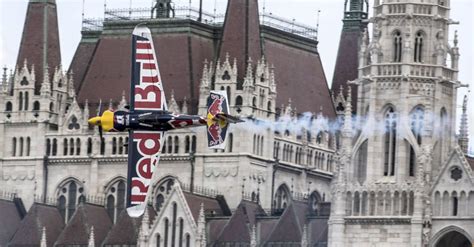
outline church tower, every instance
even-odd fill
[[[349,82],[355,80],[358,76],[358,50],[361,44],[364,30],[367,28],[368,20],[368,9],[369,7],[368,0],[345,0],[344,7],[344,11],[343,26],[340,39],[337,57],[331,90],[331,92],[334,98],[335,107],[338,115],[344,115],[344,106],[348,93],[349,87],[352,87],[351,94],[353,110],[356,111],[357,93],[357,87],[354,85],[349,85]]]
[[[428,244],[431,219],[430,189],[432,182],[438,175],[449,154],[456,146],[455,133],[456,91],[460,84],[457,77],[459,55],[456,36],[453,44],[448,44],[449,25],[454,23],[449,16],[449,0],[409,0],[401,2],[392,0],[374,0],[374,11],[372,36],[369,41],[368,31],[364,33],[359,52],[359,77],[354,83],[358,86],[358,96],[357,113],[361,120],[352,122],[350,117],[346,117],[342,134],[342,147],[339,158],[338,173],[333,182],[333,190],[334,206],[331,212],[329,242],[330,246],[354,246],[387,243],[397,243],[404,246],[424,246]],[[348,101],[345,106],[346,110],[353,105]]]

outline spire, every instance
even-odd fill
[[[168,110],[173,113],[179,113],[179,107],[175,99],[174,93],[173,89],[171,92],[171,96],[168,104],[168,108],[170,108]]]
[[[256,227],[257,226],[253,225],[251,231],[250,247],[257,247],[257,240],[256,231]]]
[[[40,243],[40,247],[47,247],[46,231],[46,229],[44,226],[42,229],[42,233]]]
[[[181,113],[184,114],[188,114],[188,106],[187,108],[188,101],[186,97],[186,95],[183,100],[182,108],[181,109]]]
[[[89,238],[88,245],[88,247],[95,247],[95,241],[94,226],[91,226]]]
[[[309,246],[308,241],[308,227],[306,223],[303,228],[302,237],[301,243],[301,247],[307,247]]]
[[[219,50],[219,56],[223,61],[225,58],[225,54],[229,53],[230,57],[237,58],[238,78],[238,82],[242,83],[245,68],[247,68],[247,58],[250,57],[254,59],[260,58],[263,54],[262,50],[262,46],[260,38],[260,26],[258,8],[258,0],[229,0],[227,6],[223,34]]]
[[[253,76],[252,61],[250,57],[249,58],[247,64],[246,75],[244,79],[244,83],[243,86],[246,87],[253,86]]]
[[[204,62],[204,65],[202,77],[200,87],[202,89],[206,89],[206,91],[209,87],[210,76],[209,71],[207,58]]]
[[[201,247],[205,247],[206,245],[206,230],[204,209],[204,205],[205,204],[201,203],[200,208],[197,225],[197,236],[198,246]]]
[[[44,69],[43,75],[44,75],[42,84],[41,85],[41,94],[44,96],[50,96],[51,92],[51,84],[48,78],[49,78],[49,71],[48,66],[45,66]]]
[[[148,207],[145,207],[144,215],[143,215],[141,223],[141,227],[140,229],[138,242],[143,245],[146,245],[146,243],[149,233],[149,227],[150,229],[149,222],[150,218],[149,217]]]
[[[467,153],[468,151],[469,138],[468,131],[468,119],[467,108],[468,98],[465,94],[462,107],[462,111],[460,124],[459,137],[459,145],[461,149],[464,153]]]
[[[343,136],[347,137],[351,137],[352,135],[352,114],[351,95],[351,87],[349,87],[348,94],[348,98],[346,102],[346,105],[344,115],[344,119]]]
[[[125,93],[125,91],[122,91],[122,97],[118,107],[120,109],[126,108],[125,107],[127,104]]]
[[[27,9],[19,52],[17,59],[17,68],[26,59],[28,59],[28,65],[35,65],[37,72],[35,83],[35,92],[39,94],[41,86],[41,80],[43,80],[43,74],[45,67],[49,66],[53,68],[58,67],[61,63],[61,59],[57,15],[57,8],[55,0],[30,0]]]

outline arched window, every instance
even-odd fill
[[[66,222],[70,220],[75,211],[77,207],[78,202],[82,201],[84,197],[83,194],[83,190],[82,186],[78,186],[77,181],[72,180],[63,184],[59,189],[58,205],[62,216],[63,216]]]
[[[169,227],[169,220],[166,218],[165,217],[164,224],[164,246],[167,247],[168,247],[168,243]]]
[[[272,105],[271,101],[268,101],[267,106],[267,117],[270,116],[270,115],[272,111]]]
[[[233,134],[231,133],[229,133],[228,140],[228,145],[227,143],[228,149],[228,151],[231,152],[233,151]]]
[[[78,137],[76,140],[76,155],[80,155],[81,149],[81,141]]]
[[[402,58],[402,37],[401,32],[397,30],[398,31],[395,31],[393,36],[394,48],[394,62],[401,62]]]
[[[159,233],[157,233],[156,238],[156,246],[159,247],[161,246],[161,237]]]
[[[453,192],[452,197],[452,216],[457,216],[458,214],[458,199],[457,192]]]
[[[252,109],[254,112],[257,107],[257,98],[255,97],[253,97],[252,102],[252,108],[254,109]]]
[[[123,139],[124,138],[120,137],[118,139],[118,154],[123,154],[123,144],[124,146],[123,142]]]
[[[52,152],[52,156],[56,156],[57,154],[57,139],[55,138],[53,139]]]
[[[176,235],[177,221],[177,206],[176,202],[173,202],[172,220],[171,244],[173,246],[175,246]]]
[[[197,143],[196,136],[192,136],[191,152],[194,153],[196,152],[196,145]]]
[[[127,145],[127,147],[125,147],[125,151],[124,149],[126,155],[127,154],[128,154],[128,141],[129,141],[128,137],[125,137],[125,142]]]
[[[179,153],[179,138],[180,137],[176,136],[174,138],[174,153]]]
[[[412,111],[411,116],[411,130],[417,141],[420,146],[422,141],[422,136],[424,121],[424,111],[422,107],[418,106]]]
[[[19,156],[23,156],[24,141],[23,137],[20,137],[19,140]]]
[[[31,141],[30,137],[27,137],[26,140],[26,156],[30,156],[31,142]]]
[[[126,196],[125,182],[122,178],[108,187],[107,196],[107,211],[112,221],[115,222],[118,218],[121,212],[124,210],[125,206],[125,194]]]
[[[12,108],[12,104],[9,100],[8,102],[7,100],[5,110],[7,112],[11,112],[13,107]]]
[[[424,36],[422,31],[418,31],[416,34],[415,39],[414,60],[414,62],[422,62],[423,44],[423,40]]]
[[[231,97],[231,90],[230,86],[227,86],[226,90],[227,94],[227,97],[230,101]],[[229,103],[230,105],[230,102]]]
[[[190,236],[187,232],[186,237],[186,245],[184,246],[188,247],[192,246],[190,244],[191,240],[190,242]]]
[[[92,142],[92,138],[88,138],[87,143],[87,154],[90,155],[92,154],[92,149],[93,148],[92,144],[93,146]]]
[[[259,148],[260,152],[261,157],[263,155],[264,141],[264,137],[263,136],[259,137],[261,138],[260,141],[260,150]]]
[[[15,157],[16,155],[17,142],[17,138],[15,137],[13,137],[12,142],[12,156]]]
[[[54,111],[54,103],[51,102],[49,107],[49,111],[52,112]]]
[[[356,165],[354,166],[355,170],[355,176],[359,183],[362,184],[365,182],[367,174],[367,160],[368,146],[368,142],[367,140],[363,142],[363,143],[359,148],[356,155],[357,161]]]
[[[167,146],[167,153],[170,153],[171,154],[173,150],[172,151],[173,145],[173,140],[171,136],[170,135],[167,139],[167,144],[166,142]]]
[[[27,111],[29,107],[29,93],[27,92],[25,92],[25,97],[24,102],[25,100],[24,110]]]
[[[185,136],[185,153],[190,153],[190,138],[189,136]]]
[[[19,111],[22,111],[23,107],[23,92],[20,92],[19,95]]]
[[[257,144],[257,137],[254,133],[253,138],[253,152],[252,153],[256,154]]]
[[[39,111],[40,109],[40,103],[37,101],[35,101],[33,105],[33,111]]]
[[[243,102],[243,100],[241,96],[237,96],[235,101],[235,105],[238,106],[242,106]]]
[[[386,111],[385,118],[385,124],[384,147],[384,176],[395,176],[395,164],[396,142],[396,134],[397,124],[396,122],[397,116],[392,107],[388,107],[390,108]]]
[[[68,153],[68,141],[65,137],[63,140],[63,154],[65,157]]]
[[[117,151],[117,141],[116,137],[113,137],[112,140],[112,154],[115,155]]]
[[[287,186],[283,184],[279,186],[275,194],[274,200],[273,204],[274,204],[275,213],[280,214],[283,212],[283,211],[288,205],[291,199],[291,195],[289,190]]]
[[[75,149],[74,139],[72,137],[70,140],[69,146],[70,144],[70,150],[69,155],[74,155]]]
[[[321,198],[320,194],[316,191],[315,191],[311,193],[309,199],[309,204],[310,208],[315,215],[318,215],[320,212],[320,202],[322,201]]]
[[[183,238],[184,230],[183,232],[184,225],[184,221],[181,217],[179,220],[179,237],[178,241],[179,245],[177,246],[182,247],[183,245]]]
[[[445,108],[444,107],[441,109],[440,116],[440,129],[439,134],[440,132],[440,137],[439,144],[441,148],[440,153],[442,155],[444,154],[445,150],[445,143],[447,135],[449,132],[448,127],[449,129],[448,123],[447,112]]]
[[[171,191],[175,181],[173,178],[168,178],[161,182],[157,188],[157,189],[153,194],[155,197],[155,203],[154,203],[156,212],[159,212],[165,200],[171,195]]]
[[[103,137],[101,138],[100,147],[100,154],[103,155],[105,154],[105,138]]]
[[[51,141],[48,137],[48,139],[46,139],[46,155],[49,156],[51,155]]]

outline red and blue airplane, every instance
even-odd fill
[[[143,214],[147,203],[147,197],[154,172],[159,160],[166,131],[181,128],[200,126],[207,126],[208,146],[212,148],[223,149],[224,147],[229,123],[244,122],[238,118],[230,115],[226,91],[211,91],[207,102],[208,108],[206,116],[176,114],[168,111],[164,92],[151,33],[147,27],[139,25],[134,29],[132,36],[132,73],[130,93],[130,105],[128,110],[111,111],[107,110],[101,115],[89,119],[90,124],[98,126],[100,131],[129,131],[128,156],[127,207],[128,214],[132,217],[138,217]]]

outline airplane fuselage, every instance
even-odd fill
[[[113,118],[113,128],[115,131],[138,130],[147,130],[164,131],[181,128],[203,126],[207,125],[207,120],[199,115],[191,115],[175,114],[165,111],[146,111],[148,112],[136,111],[131,112],[123,111],[115,111]]]

